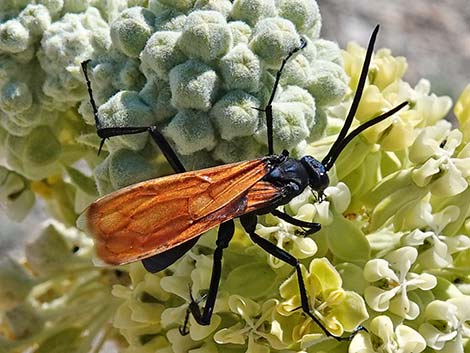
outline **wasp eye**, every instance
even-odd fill
[[[316,191],[320,194],[322,194],[324,189],[329,185],[329,178],[326,170],[323,164],[314,158],[310,156],[305,156],[301,158],[301,162],[306,169],[309,175],[309,184],[312,189]]]

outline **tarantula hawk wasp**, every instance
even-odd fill
[[[78,221],[79,227],[93,236],[98,257],[109,265],[121,265],[140,260],[148,271],[153,273],[163,270],[180,258],[195,245],[201,233],[219,225],[210,283],[203,310],[192,296],[181,333],[187,334],[189,312],[193,315],[196,322],[202,325],[208,325],[212,316],[222,271],[222,255],[234,233],[234,218],[239,218],[244,229],[253,242],[273,256],[295,268],[298,281],[302,309],[327,335],[341,341],[351,339],[360,327],[347,337],[338,337],[332,334],[311,311],[299,261],[293,256],[256,233],[257,215],[270,213],[289,223],[306,229],[305,234],[312,234],[320,230],[320,224],[298,220],[276,208],[286,204],[309,186],[320,195],[329,184],[328,172],[332,167],[341,152],[349,142],[363,131],[389,117],[407,105],[405,102],[359,126],[348,135],[364,88],[379,26],[377,26],[371,36],[357,88],[348,115],[336,140],[321,162],[309,155],[295,160],[285,150],[280,154],[274,154],[272,105],[282,71],[289,58],[305,46],[305,42],[287,55],[278,71],[270,98],[265,108],[257,110],[265,112],[267,123],[268,155],[257,159],[187,172],[168,142],[155,126],[137,127],[101,127],[86,68],[87,61],[82,66],[93,111],[98,135],[101,139],[100,151],[105,140],[110,137],[148,132],[177,174],[149,180],[129,186],[98,199],[85,210]]]

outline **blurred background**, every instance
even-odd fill
[[[464,87],[470,82],[470,0],[318,0],[323,19],[322,38],[337,41],[343,49],[349,41],[354,40],[364,47],[367,45],[371,32],[376,24],[381,24],[381,29],[375,49],[385,47],[390,48],[394,56],[406,56],[409,66],[405,78],[413,87],[421,77],[431,80],[432,91],[439,95],[449,95],[455,101]],[[21,244],[29,238],[34,236],[45,216],[39,203],[33,212],[21,223],[10,222],[0,206],[0,258],[9,251],[17,255],[21,254]]]
[[[376,45],[376,49],[384,47],[390,48],[394,56],[406,56],[408,63],[408,70],[405,78],[412,86],[417,83],[420,78],[428,78],[431,82],[432,91],[439,95],[449,95],[455,101],[463,89],[470,81],[470,0],[319,0],[318,2],[323,19],[322,37],[328,39],[337,41],[343,49],[349,41],[357,41],[363,48],[367,45],[371,32],[376,24],[380,23],[381,27]]]

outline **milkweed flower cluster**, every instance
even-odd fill
[[[203,306],[210,280],[216,231],[209,231],[183,258],[162,272],[150,275],[139,262],[115,270],[94,268],[91,263],[91,241],[72,228],[79,212],[100,195],[170,171],[148,135],[119,136],[106,141],[102,155],[96,155],[99,144],[80,63],[91,58],[88,68],[102,127],[156,125],[171,142],[187,169],[257,157],[266,153],[266,127],[263,109],[269,98],[282,59],[304,39],[308,45],[287,62],[274,103],[274,149],[288,148],[295,155],[325,156],[345,119],[366,51],[352,42],[342,54],[335,43],[319,38],[321,19],[316,2],[308,0],[123,1],[5,1],[0,4],[0,88],[1,198],[12,218],[19,220],[26,216],[38,197],[46,201],[49,214],[58,221],[45,225],[36,240],[26,248],[24,261],[5,259],[0,263],[0,349],[19,352],[29,348],[40,352],[66,350],[80,352],[98,350],[105,340],[116,339],[127,353],[285,352],[416,353],[425,351],[462,352],[468,350],[470,332],[468,327],[470,248],[470,87],[465,89],[453,109],[460,125],[456,129],[444,119],[452,107],[451,98],[432,95],[429,81],[421,80],[413,87],[402,79],[407,67],[406,58],[393,56],[387,48],[375,52],[354,125],[362,123],[407,100],[408,107],[354,139],[341,154],[330,174],[331,184],[322,203],[308,190],[283,207],[283,211],[301,220],[322,223],[320,232],[304,237],[302,230],[271,215],[260,216],[257,233],[300,259],[311,310],[333,335],[348,335],[361,325],[368,330],[359,331],[349,343],[326,339],[321,329],[301,311],[297,280],[291,268],[252,244],[238,225],[230,247],[224,251],[222,280],[210,326],[200,326],[189,316],[190,335],[180,336],[179,327],[184,321],[191,295]],[[94,174],[88,177],[78,161],[84,161]]]
[[[215,233],[211,232],[180,262],[172,266],[159,279],[162,291],[179,298],[179,302],[164,301],[165,309],[151,323],[133,319],[132,301],[122,303],[127,312],[125,332],[139,323],[142,330],[150,329],[158,321],[158,328],[152,331],[159,349],[177,352],[210,352],[223,351],[246,352],[292,351],[299,352],[420,352],[430,348],[446,352],[463,352],[469,339],[467,306],[470,302],[468,287],[468,270],[470,205],[468,201],[469,159],[470,145],[464,134],[444,120],[451,107],[451,99],[430,94],[429,82],[422,80],[414,88],[401,79],[406,69],[406,59],[392,57],[390,51],[381,49],[373,58],[364,100],[359,109],[370,119],[407,98],[410,102],[409,107],[390,120],[378,125],[351,143],[340,157],[331,173],[332,185],[325,190],[326,199],[319,204],[308,190],[284,207],[284,211],[300,219],[322,223],[322,230],[310,237],[302,237],[299,229],[272,216],[264,216],[256,229],[259,234],[298,257],[304,266],[304,277],[312,310],[330,332],[339,335],[352,331],[360,324],[369,330],[360,332],[349,342],[325,341],[323,332],[298,309],[300,305],[297,281],[289,266],[271,257],[242,238],[240,229],[224,260],[224,272],[211,326],[200,326],[190,318],[190,337],[180,338],[174,325],[183,321],[190,296],[186,283],[191,283],[192,296],[203,299],[210,280],[210,254],[214,247]],[[306,146],[303,152],[320,157],[329,148],[346,114],[351,98],[351,92],[343,102],[328,109],[330,123],[323,138]],[[364,50],[352,43],[344,53],[346,73],[356,82],[358,72],[347,63],[363,61]],[[464,113],[469,105],[467,89],[454,107],[455,112],[463,126],[468,118]],[[153,276],[147,275],[134,284],[142,287]],[[145,345],[140,342],[134,348],[145,352]],[[135,265],[134,271],[143,271],[141,265]]]
[[[117,331],[110,325],[109,318],[115,311],[119,302],[108,290],[112,284],[129,282],[127,272],[110,269],[105,270],[94,267],[90,259],[93,247],[93,242],[75,228],[67,228],[55,221],[44,223],[36,239],[25,247],[25,259],[20,262],[9,257],[3,258],[0,262],[0,351],[23,352],[33,349],[37,352],[61,352],[70,351],[87,353],[102,346],[107,339],[111,339],[117,335]]]

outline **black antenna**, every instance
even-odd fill
[[[326,157],[321,161],[327,171],[333,166],[335,162],[339,155],[349,142],[355,137],[368,128],[379,123],[397,112],[406,106],[409,102],[404,102],[385,113],[372,119],[361,125],[355,129],[345,138],[339,143],[334,151],[330,151]]]
[[[366,53],[366,55],[357,87],[352,103],[344,124],[335,142],[328,153],[325,157],[322,162],[324,165],[329,163],[328,161],[332,155],[339,155],[340,151],[336,151],[340,145],[342,141],[346,136],[347,132],[351,126],[352,122],[357,111],[358,107],[363,91],[367,77],[368,71],[370,64],[377,35],[379,30],[380,25],[377,25],[374,30],[369,41],[368,47]]]
[[[101,131],[100,126],[101,125],[98,118],[98,112],[97,108],[92,92],[91,83],[88,76],[87,69],[87,64],[92,60],[88,59],[90,60],[83,61],[81,64],[82,70],[84,74],[86,80],[87,88],[89,96],[93,111],[97,132]],[[98,152],[98,156],[99,155],[106,139],[105,137],[100,136],[98,136],[102,138],[100,144]]]
[[[387,112],[382,114],[359,126],[348,135],[347,134],[358,108],[359,103],[363,92],[373,52],[374,46],[379,29],[379,25],[377,25],[374,30],[371,36],[366,53],[366,55],[357,87],[352,103],[344,124],[336,140],[322,161],[323,165],[327,171],[331,168],[341,152],[352,139],[368,128],[384,120],[408,105],[408,102],[404,102]]]

